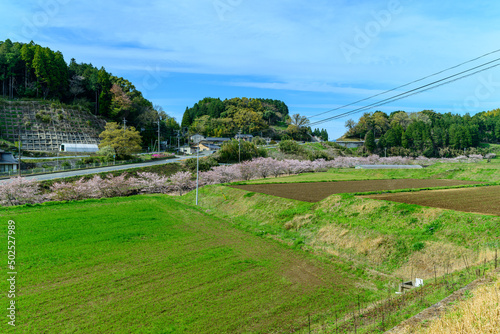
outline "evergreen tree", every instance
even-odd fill
[[[112,97],[111,90],[112,84],[110,80],[110,75],[105,71],[104,67],[100,67],[102,68],[98,72],[98,84],[100,89],[99,100],[98,99],[99,107],[99,114],[105,117],[110,116]]]
[[[190,116],[190,112],[188,107],[186,107],[186,109],[183,115],[183,116],[181,123],[181,128],[188,127],[191,125],[192,121]]]
[[[365,147],[369,152],[373,152],[375,149],[376,148],[375,137],[372,130],[369,130],[366,135],[365,138]]]

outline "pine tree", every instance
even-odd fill
[[[181,127],[189,127],[191,125],[192,121],[190,117],[189,109],[187,106],[183,116],[181,123]]]

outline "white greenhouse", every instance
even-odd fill
[[[86,144],[66,143],[61,143],[59,151],[62,152],[79,152],[90,153],[97,152],[99,149],[97,144]]]

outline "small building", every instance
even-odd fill
[[[97,144],[86,144],[66,143],[61,143],[59,151],[62,152],[73,152],[78,153],[76,152],[87,153],[94,153],[98,151],[99,149]]]
[[[202,141],[205,143],[216,145],[222,145],[223,143],[232,140],[229,138],[225,138],[211,137],[207,137]]]
[[[201,151],[199,152],[208,151],[215,151],[213,152],[220,150],[220,146],[203,142],[197,145],[197,148]]]
[[[13,171],[17,171],[18,164],[18,160],[14,158],[12,153],[6,152],[2,150],[0,150],[0,173],[3,173]]]
[[[190,137],[190,141],[196,144],[197,144],[202,141],[205,140],[205,136],[204,136],[200,134],[195,134]]]
[[[240,139],[246,141],[252,141],[253,137],[253,135],[247,134],[236,134],[234,138],[238,140]]]
[[[364,141],[351,141],[339,140],[334,141],[341,146],[348,148],[358,148],[363,146],[364,145]]]
[[[179,153],[182,153],[190,155],[196,152],[196,148],[191,147],[191,146],[186,145],[181,147],[180,147],[179,151],[181,152]]]

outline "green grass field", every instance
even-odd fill
[[[341,264],[321,261],[300,250],[233,228],[228,222],[176,201],[167,196],[159,195],[109,199],[1,209],[0,218],[4,231],[2,235],[5,241],[8,219],[16,222],[17,304],[16,333],[220,333],[289,331],[304,325],[308,313],[319,314],[334,307],[342,308],[351,305],[358,278],[342,270]],[[6,280],[2,280],[0,287],[3,292],[8,290]],[[2,309],[6,309],[8,300],[2,296]],[[8,331],[5,319],[1,326],[3,333]],[[6,247],[2,247],[2,258],[6,258]]]

